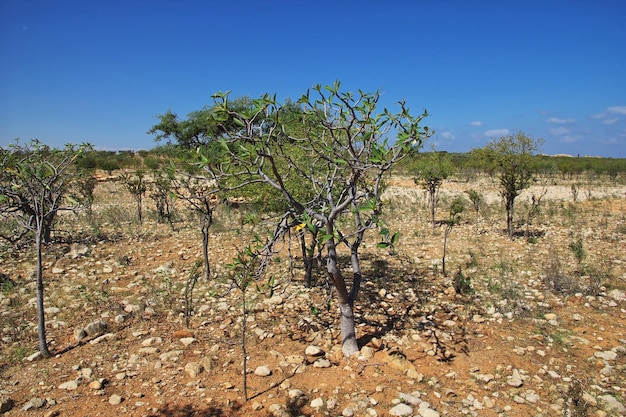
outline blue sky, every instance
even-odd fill
[[[522,132],[545,141],[542,152],[626,157],[626,2],[620,0],[432,1],[332,1],[92,0],[0,0],[0,147],[19,137],[23,142],[36,137],[48,145],[89,142],[101,149],[150,149],[157,145],[147,131],[158,121],[156,116],[170,109],[182,116],[210,104],[212,93],[230,90],[233,96],[258,96],[266,92],[296,99],[314,84],[330,84],[339,79],[346,90],[381,91],[383,104],[393,109],[398,100],[405,99],[415,115],[427,109],[430,114],[424,123],[438,133],[427,146],[458,153],[482,146],[494,138]]]

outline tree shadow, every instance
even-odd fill
[[[155,411],[147,415],[147,417],[233,417],[246,415],[241,411],[242,404],[235,402],[229,407],[224,408],[213,406],[203,406],[203,407],[191,404],[167,404]]]

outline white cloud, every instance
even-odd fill
[[[564,127],[558,127],[556,128],[552,128],[548,129],[549,133],[553,135],[559,135],[557,136],[569,134],[571,130]]]
[[[492,129],[485,132],[485,136],[488,137],[505,136],[509,134],[509,129]]]
[[[572,143],[580,141],[583,138],[579,136],[575,136],[567,135],[566,136],[562,136],[559,140],[560,142],[567,143]]]
[[[594,119],[601,119],[606,118],[606,114],[604,113],[601,113],[597,114],[590,116]]]
[[[575,119],[570,118],[566,119],[563,119],[555,117],[551,117],[546,120],[548,123],[557,124],[570,124],[575,123]]]
[[[484,124],[480,121],[472,121],[471,123],[470,121],[470,126],[479,127],[483,125]]]
[[[612,118],[608,119],[605,119],[602,123],[606,125],[612,125],[618,122],[620,120],[617,118]]]
[[[441,133],[441,137],[447,140],[454,140],[456,139],[455,135],[450,132],[446,132],[448,131]]]
[[[613,107],[608,107],[607,110],[609,113],[616,114],[626,115],[626,106],[611,106]]]

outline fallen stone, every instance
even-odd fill
[[[626,408],[623,404],[610,394],[606,394],[598,397],[599,400],[604,403],[604,409],[609,412],[616,413],[616,415],[626,415]]]
[[[107,330],[107,323],[102,320],[96,320],[96,321],[89,323],[86,327],[85,325],[84,331],[90,336],[94,336],[102,334]]]
[[[321,398],[315,398],[315,399],[311,401],[310,406],[313,408],[319,408],[323,407],[324,403],[323,399]]]
[[[184,337],[186,338],[181,338],[180,341],[184,346],[188,346],[193,343],[196,342],[196,339],[192,337]]]
[[[28,411],[32,410],[39,409],[45,406],[46,402],[46,400],[41,398],[35,398],[37,397],[30,399],[27,403],[26,402],[22,408],[23,411]]]
[[[78,384],[76,380],[72,380],[63,383],[58,386],[58,389],[72,391],[72,390],[76,390],[78,388]]]
[[[123,397],[117,394],[112,394],[109,398],[108,402],[112,405],[118,405],[123,401]]]
[[[305,355],[309,357],[317,357],[324,356],[325,354],[324,350],[323,350],[317,346],[311,345],[305,349]]]
[[[420,416],[423,417],[440,417],[440,413],[432,408],[424,407],[425,408],[420,408],[418,411]]]
[[[185,365],[185,372],[192,378],[196,378],[203,371],[203,367],[200,363],[196,362],[190,362]]]
[[[597,359],[598,358],[608,361],[614,361],[617,357],[617,353],[613,351],[604,351],[600,352],[595,352],[594,355]]]
[[[254,374],[261,377],[266,377],[271,375],[272,373],[271,369],[266,365],[261,365],[263,366],[259,366],[255,369]]]
[[[413,409],[412,407],[408,405],[403,403],[399,403],[389,410],[389,415],[392,416],[409,416],[413,414]]]

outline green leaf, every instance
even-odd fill
[[[377,248],[384,249],[389,247],[390,245],[390,243],[384,242],[381,242],[377,243]]]

